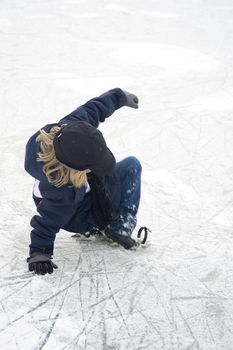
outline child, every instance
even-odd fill
[[[25,168],[28,173],[35,178],[33,193],[33,198],[37,208],[38,215],[33,216],[31,220],[32,229],[29,256],[27,260],[30,271],[40,274],[52,273],[57,266],[52,262],[55,235],[61,229],[77,233],[96,232],[102,232],[113,241],[118,243],[126,249],[135,249],[138,245],[131,236],[132,232],[136,225],[136,216],[140,200],[141,166],[138,160],[134,157],[129,157],[117,163],[111,151],[107,146],[102,134],[97,128],[100,122],[104,122],[114,111],[124,106],[138,108],[138,98],[131,93],[115,88],[103,94],[97,98],[92,99],[56,123],[47,125],[31,137],[26,145]]]

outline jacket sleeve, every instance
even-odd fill
[[[65,203],[64,199],[56,199],[42,198],[37,207],[37,210],[39,214],[32,217],[31,222],[32,229],[31,234],[30,254],[36,251],[53,254],[53,250],[54,242],[56,234],[71,218],[74,214],[75,210],[75,206],[73,202]]]
[[[115,110],[119,109],[126,104],[126,97],[123,91],[119,88],[115,88],[105,93],[98,97],[92,99],[87,102],[83,105],[79,107],[70,114],[65,117],[59,121],[59,124],[66,124],[80,120],[85,121],[97,128],[100,122],[104,122],[106,118],[113,114]]]

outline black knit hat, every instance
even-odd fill
[[[97,175],[101,176],[110,174],[114,168],[116,163],[115,158],[111,151],[108,148],[101,132],[85,121],[77,121],[64,126],[55,136],[53,143],[56,157],[61,163],[71,168],[82,171],[82,170],[89,169]]]

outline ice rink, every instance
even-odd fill
[[[40,0],[0,0],[0,120],[1,124],[0,147],[1,153],[0,176],[0,350],[233,350],[233,344],[233,2],[229,0]],[[36,213],[31,195],[34,180],[24,170],[24,158],[25,144],[31,135],[46,124],[57,121],[88,100],[114,87],[119,87],[138,95],[140,102],[139,110],[121,108],[100,127],[117,160],[133,155],[139,158],[143,167],[141,204],[138,216],[138,226],[148,226],[152,231],[147,246],[136,251],[127,251],[118,246],[95,240],[86,241],[71,237],[70,233],[62,231],[57,235],[54,258],[59,267],[53,275],[36,276],[26,270],[31,218]]]

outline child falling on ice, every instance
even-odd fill
[[[56,123],[47,125],[33,135],[26,144],[25,168],[28,173],[36,179],[33,190],[33,198],[36,205],[38,214],[32,217],[31,222],[32,229],[29,256],[27,260],[29,269],[37,274],[52,273],[56,266],[52,261],[55,237],[57,232],[61,229],[76,233],[101,232],[113,241],[118,243],[126,249],[135,249],[138,245],[131,235],[136,225],[136,216],[140,200],[141,166],[138,160],[133,156],[116,163],[114,156],[108,147],[102,134],[98,129],[99,122],[103,122],[116,110],[124,106],[138,108],[138,99],[134,94],[115,88],[103,94],[97,98],[92,99]]]

